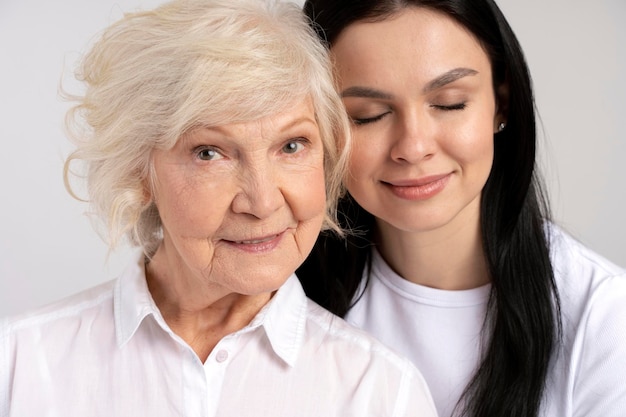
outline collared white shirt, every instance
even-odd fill
[[[320,416],[436,416],[434,405],[423,378],[409,361],[398,356],[365,333],[355,329],[306,298],[295,275],[288,280],[247,327],[223,338],[203,364],[189,346],[168,327],[156,306],[147,288],[142,258],[131,264],[119,279],[91,289],[32,313],[3,321],[0,325],[0,417],[182,416],[187,417],[226,416],[232,417],[263,416],[281,417]]]

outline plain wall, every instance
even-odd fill
[[[63,120],[68,104],[58,98],[57,89],[61,78],[72,88],[72,73],[77,59],[99,30],[121,17],[123,12],[156,6],[161,0],[0,0],[0,137],[3,149],[0,153],[0,189],[2,194],[0,224],[0,316],[22,312],[116,277],[130,257],[131,249],[123,248],[107,256],[107,247],[93,230],[89,220],[83,213],[88,206],[71,198],[62,185],[62,164],[71,147],[63,132]],[[499,0],[500,4],[524,47],[535,83],[537,105],[542,123],[541,169],[546,176],[556,221],[589,246],[618,264],[626,266],[625,234],[626,223],[621,210],[626,204],[626,178],[623,172],[626,143],[622,137],[624,115],[626,108],[626,27],[619,22],[626,17],[626,4],[621,0]]]

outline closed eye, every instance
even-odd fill
[[[352,121],[355,125],[362,125],[376,122],[382,119],[389,114],[391,113],[389,111],[372,117],[364,118],[360,118],[350,117]]]
[[[466,108],[466,102],[461,102],[463,103],[459,103],[450,105],[436,105],[434,104],[430,106],[432,107],[439,110],[447,111],[462,110]]]

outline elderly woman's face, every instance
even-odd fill
[[[306,100],[290,107],[288,111],[258,121],[197,129],[180,139],[170,151],[154,151],[154,167],[156,175],[154,197],[163,223],[164,235],[163,244],[171,267],[183,273],[192,273],[207,284],[220,286],[226,291],[244,294],[256,294],[277,289],[303,261],[310,251],[320,230],[325,213],[324,149],[311,102]]]

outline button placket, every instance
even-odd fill
[[[219,349],[216,354],[215,356],[215,360],[219,363],[222,363],[226,361],[227,360],[229,356],[229,352],[225,349]]]

